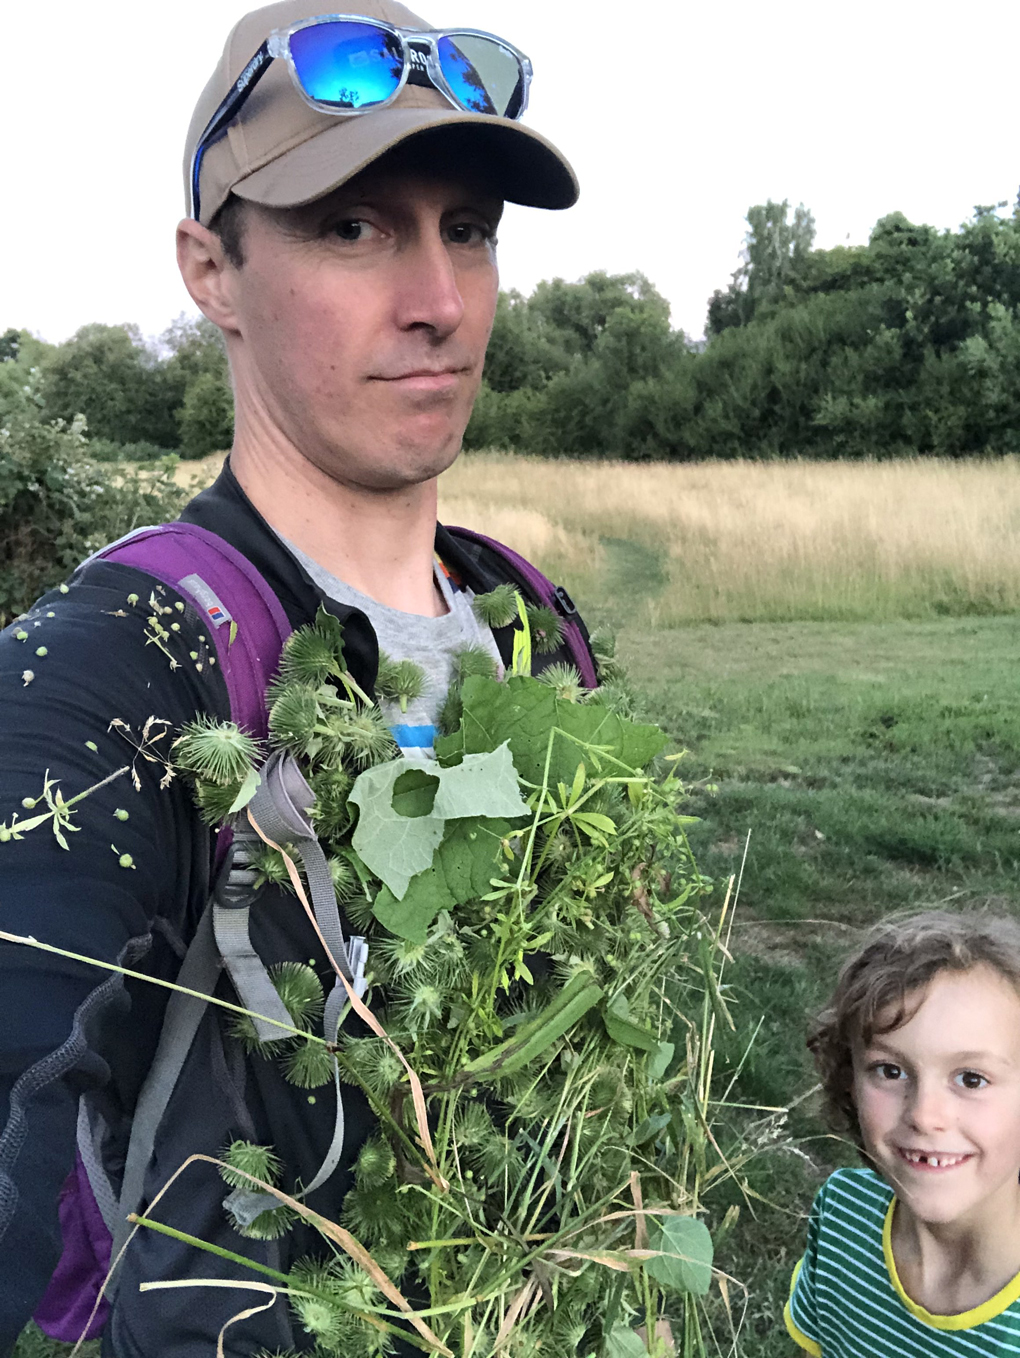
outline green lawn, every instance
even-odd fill
[[[758,1029],[732,1098],[745,1102],[787,1107],[815,1083],[803,1044],[807,1016],[829,988],[841,953],[868,923],[891,910],[936,904],[1020,907],[1020,689],[1017,672],[1020,617],[876,624],[739,624],[624,633],[620,647],[648,709],[690,753],[685,763],[700,821],[692,836],[704,870],[719,878],[738,870],[751,831],[734,936],[736,961],[728,976],[738,1032],[726,1040],[722,1056],[733,1069]],[[803,1236],[803,1217],[816,1186],[847,1153],[819,1124],[809,1099],[783,1119],[763,1119],[755,1131],[762,1148],[749,1172],[749,1187],[760,1199],[732,1192],[728,1201],[743,1201],[740,1220],[721,1248],[719,1263],[749,1288],[739,1353],[745,1358],[791,1358],[780,1311]],[[24,1338],[16,1358],[47,1358],[65,1350]]]
[[[735,967],[728,973],[738,1030],[724,1052],[731,1065],[740,1059],[761,1019],[732,1099],[786,1107],[815,1084],[803,1041],[807,1017],[829,989],[841,955],[867,925],[889,911],[934,905],[1020,908],[1020,688],[1017,671],[1020,617],[994,618],[876,624],[738,624],[623,634],[621,649],[650,714],[690,751],[685,763],[700,823],[692,835],[702,869],[719,878],[738,871],[751,832],[734,934]],[[826,1135],[808,1098],[786,1120],[764,1121],[757,1130],[765,1146],[749,1175],[749,1186],[771,1204],[745,1199],[738,1225],[723,1246],[720,1263],[749,1287],[749,1299],[740,1352],[746,1358],[790,1357],[780,1312],[803,1236],[803,1214],[827,1170],[848,1159],[847,1149]]]

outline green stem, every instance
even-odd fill
[[[181,1242],[248,1268],[271,1278],[289,1289],[294,1286],[293,1280],[287,1275],[239,1254],[195,1237],[163,1223],[131,1212],[126,1220],[137,1226],[143,1226]]]

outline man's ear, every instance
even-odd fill
[[[224,331],[237,331],[238,325],[234,303],[234,285],[237,271],[226,257],[220,237],[194,219],[184,219],[178,224],[176,236],[177,261],[185,285],[192,299],[205,316]]]

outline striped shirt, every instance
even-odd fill
[[[819,1358],[994,1358],[1020,1354],[1020,1274],[983,1305],[958,1314],[939,1315],[928,1312],[907,1296],[898,1277],[891,1247],[891,1225],[895,1199],[892,1189],[871,1169],[843,1169],[831,1175],[817,1195],[811,1211],[806,1252],[797,1267],[785,1313],[787,1329],[798,1346]]]

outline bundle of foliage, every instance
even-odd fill
[[[702,1215],[701,1188],[721,1176],[707,1124],[713,1024],[719,1010],[719,938],[702,909],[709,886],[690,859],[683,790],[659,729],[632,721],[608,641],[601,641],[604,686],[588,696],[569,665],[528,676],[528,628],[524,628],[511,677],[492,678],[488,658],[466,652],[434,764],[399,757],[375,706],[358,691],[346,668],[340,625],[324,612],[288,640],[270,705],[271,742],[295,756],[317,797],[311,811],[348,921],[370,939],[370,1005],[381,1027],[376,1035],[326,1041],[314,1032],[325,998],[316,972],[297,962],[275,970],[274,982],[300,1033],[286,1047],[263,1047],[247,1019],[237,1020],[236,1034],[294,1084],[311,1089],[339,1078],[362,1087],[379,1118],[379,1130],[361,1151],[339,1223],[316,1222],[334,1253],[275,1278],[323,1356],[388,1352],[396,1332],[426,1351],[477,1358],[492,1354],[621,1357],[703,1352],[698,1307],[712,1277],[712,1243]],[[236,814],[257,789],[259,751],[235,725],[202,721],[184,730],[174,750],[210,823]],[[223,1175],[234,1187],[273,1189],[280,1149],[239,1142],[225,1151]],[[243,1233],[272,1239],[307,1208],[276,1189],[271,1207],[234,1225]],[[256,862],[262,878],[303,888],[290,856],[266,843]],[[390,663],[384,681],[399,696],[415,679]],[[478,601],[484,616],[507,607],[501,593]]]
[[[27,609],[43,591],[58,584],[87,555],[135,527],[176,517],[187,496],[173,481],[174,457],[163,459],[140,471],[127,465],[112,476],[91,459],[83,420],[46,420],[38,388],[38,375],[30,372],[0,407],[0,625]]]

